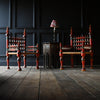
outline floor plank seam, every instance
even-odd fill
[[[66,97],[67,96],[68,98],[68,95],[65,90],[63,86],[61,86],[59,80],[58,81],[56,73],[53,72],[53,76],[54,75],[56,79],[58,84],[59,84],[60,88],[65,96]],[[69,99],[70,100],[71,100],[70,96]]]
[[[6,79],[1,82],[0,81],[0,86],[1,86],[6,82],[18,72],[16,70],[16,72]]]
[[[11,99],[16,92],[18,88],[19,88],[21,84],[24,80],[32,68],[33,67],[31,67],[26,74],[21,81],[16,87],[14,91],[10,97],[9,96],[9,100],[11,100]],[[20,71],[20,73],[21,73],[21,72]]]
[[[95,96],[91,91],[90,92],[87,88],[83,87],[83,85],[82,85],[78,82],[79,81],[72,78],[73,77],[69,76],[72,80],[73,79],[73,81],[75,81],[76,85],[77,84],[90,94],[92,96],[95,98],[96,98],[96,94]],[[84,82],[84,83],[81,84],[85,84],[91,87],[90,85]],[[73,75],[73,74],[72,73],[72,75]],[[75,75],[74,74],[74,76],[75,76]],[[93,87],[92,86],[92,88],[93,88]]]
[[[88,68],[86,72],[81,72],[80,69],[73,68],[73,69],[68,68],[63,70],[55,69],[38,69],[40,70],[35,69],[31,66],[32,67],[24,68],[23,67],[23,71],[17,71],[16,68],[14,68],[10,70],[8,70],[4,73],[0,74],[0,84],[2,84],[0,87],[1,91],[0,92],[0,100],[100,100],[100,70],[94,69],[92,71],[89,69]],[[6,68],[2,70],[2,68],[0,71],[3,72]]]
[[[41,68],[40,71],[39,82],[38,93],[38,100],[40,100],[40,88],[41,80],[40,82],[41,78]]]

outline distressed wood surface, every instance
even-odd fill
[[[26,67],[28,68],[23,68],[23,70],[21,71],[17,71],[17,67],[15,66],[11,66],[13,67],[9,70],[7,70],[5,66],[0,66],[0,100],[100,100],[100,69],[88,69],[84,72],[82,72],[81,73],[80,68],[65,68],[64,70],[54,69],[45,69],[41,68],[37,70],[35,67],[31,66]]]

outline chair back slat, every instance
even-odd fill
[[[89,33],[87,35],[81,36],[73,36],[72,32],[72,28],[71,26],[70,35],[70,45],[73,49],[74,47],[74,50],[82,50],[82,43],[84,43],[85,48],[86,46],[90,46],[92,49],[92,44],[91,31],[91,24],[89,27]]]

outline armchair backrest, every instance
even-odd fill
[[[85,35],[79,36],[73,36],[72,28],[71,26],[70,33],[70,45],[73,49],[74,47],[74,50],[82,50],[83,43],[86,50],[87,49],[91,49],[92,47],[92,38],[91,33],[92,35],[91,26],[90,24],[89,26],[89,33]]]
[[[19,44],[20,49],[19,47],[20,51],[20,52],[24,52],[26,48],[26,32],[24,28],[23,37],[13,37],[11,33],[9,33],[9,28],[7,26],[6,33],[6,46],[7,50],[12,52],[17,51],[18,47]]]

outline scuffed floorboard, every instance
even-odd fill
[[[27,66],[27,68],[22,68],[22,71],[17,71],[18,68],[16,66],[12,66],[11,69],[7,70],[5,66],[0,66],[0,100],[100,100],[100,69],[87,69],[84,73],[83,71],[82,73],[80,68],[65,68],[64,70],[54,69],[45,69],[41,68],[37,70],[34,66]]]

